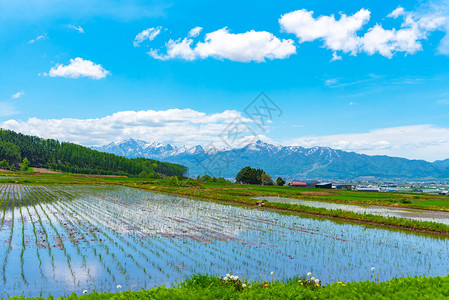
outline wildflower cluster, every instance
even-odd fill
[[[229,275],[229,273],[225,275],[227,276],[221,277],[222,282],[226,283],[225,284],[234,286],[236,290],[241,291],[245,288],[246,288],[246,284],[240,281],[239,276],[235,276],[230,273]]]
[[[315,278],[311,272],[308,272],[306,278],[298,281],[299,284],[305,286],[311,286],[318,287],[321,285],[321,281],[317,278]]]

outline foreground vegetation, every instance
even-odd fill
[[[228,283],[218,277],[197,275],[186,280],[177,287],[172,288],[160,287],[136,292],[130,291],[111,293],[101,293],[85,291],[88,293],[79,296],[75,294],[60,299],[176,299],[402,299],[447,299],[449,295],[449,276],[443,277],[419,277],[397,278],[384,282],[367,281],[363,282],[341,282],[323,286],[318,286],[310,284],[304,284],[305,277],[288,280],[284,282],[277,281]],[[21,297],[14,297],[10,299],[25,299]]]

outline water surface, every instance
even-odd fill
[[[420,275],[435,276],[449,274],[449,240],[375,228],[283,214],[257,209],[227,205],[121,187],[59,186],[40,186],[7,184],[0,186],[1,209],[0,252],[0,270],[1,296],[6,297],[14,295],[34,296],[81,294],[83,290],[117,291],[116,285],[121,285],[123,290],[137,290],[162,285],[170,286],[196,273],[206,273],[220,276],[231,272],[247,279],[284,279],[311,271],[324,282],[368,280],[372,278],[371,266],[377,267],[381,281],[397,276]]]

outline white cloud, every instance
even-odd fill
[[[342,14],[338,20],[333,15],[325,16],[313,17],[313,11],[308,11],[304,9],[291,12],[281,16],[279,20],[282,29],[286,32],[295,34],[298,38],[300,43],[322,40],[325,47],[333,51],[331,62],[342,58],[336,53],[339,51],[353,55],[364,52],[370,55],[378,53],[390,59],[396,52],[403,52],[407,54],[414,54],[422,49],[421,41],[426,40],[430,33],[434,31],[443,29],[444,24],[448,24],[449,20],[436,11],[428,12],[407,12],[401,7],[399,7],[387,16],[391,18],[397,18],[402,17],[403,21],[399,29],[384,29],[381,24],[377,24],[367,30],[365,34],[361,35],[357,34],[370,19],[370,11],[365,9],[361,9],[356,13],[349,16]],[[440,52],[449,51],[449,46],[446,48],[449,43],[449,38],[443,40],[440,46]]]
[[[249,62],[254,61],[259,62],[263,62],[267,59],[284,59],[297,52],[292,40],[279,39],[271,33],[264,31],[249,31],[244,33],[236,34],[230,33],[226,27],[222,29],[206,34],[203,42],[199,42],[192,48],[193,40],[188,38],[174,40],[170,40],[166,45],[167,50],[166,54],[159,54],[158,50],[152,49],[147,53],[154,58],[164,60],[178,58],[188,60],[193,60],[199,58],[204,59],[211,57],[218,59],[224,59],[241,62]]]
[[[246,62],[254,61],[258,62],[262,62],[266,59],[282,59],[287,58],[291,55],[296,53],[296,48],[293,43],[293,40],[280,40],[271,33],[264,31],[256,31],[252,30],[248,32],[237,34],[229,33],[227,27],[219,30],[206,34],[204,43],[200,42],[196,46],[195,50],[201,58],[214,57],[220,59],[228,59],[233,61]]]
[[[214,114],[208,114],[190,109],[170,109],[163,111],[148,110],[144,111],[124,111],[100,118],[92,119],[73,119],[69,118],[59,119],[45,119],[31,118],[26,121],[16,120],[10,120],[0,123],[0,128],[5,128],[32,135],[36,135],[45,138],[53,138],[61,140],[74,142],[89,146],[102,145],[110,142],[132,138],[146,140],[153,140],[159,142],[192,145],[200,144],[205,145],[213,141],[215,145],[224,145],[219,136],[237,119],[246,122],[250,122],[250,120],[243,118],[240,112],[229,110]]]
[[[36,38],[29,41],[27,42],[31,44],[43,39],[47,39],[47,37],[48,39],[47,34],[42,34],[44,35],[40,35],[36,37]]]
[[[0,117],[3,117],[18,114],[18,112],[14,105],[10,103],[6,102],[0,102]],[[1,125],[0,128],[2,128]]]
[[[193,28],[189,31],[188,36],[189,37],[197,37],[199,35],[203,28],[198,26]]]
[[[92,61],[82,59],[79,57],[74,59],[70,59],[70,64],[65,66],[61,64],[58,64],[51,68],[48,74],[47,73],[43,73],[44,76],[57,77],[73,78],[86,77],[94,79],[101,79],[105,77],[111,73],[104,69],[101,65],[93,63]]]
[[[338,79],[336,78],[333,78],[325,80],[325,85],[328,86],[332,86],[338,83]]]
[[[282,30],[286,32],[295,34],[299,39],[300,43],[313,41],[318,39],[322,39],[326,47],[334,51],[342,51],[346,53],[357,53],[360,45],[360,37],[355,33],[360,30],[370,19],[370,10],[362,9],[356,13],[350,16],[342,13],[338,21],[333,15],[327,16],[321,16],[317,18],[312,17],[314,11],[309,11],[302,9],[282,15],[279,21]]]
[[[429,125],[412,125],[399,127],[376,129],[365,133],[343,134],[323,136],[312,136],[293,139],[286,143],[294,145],[299,145],[305,147],[324,146],[347,151],[352,151],[372,155],[386,155],[400,157],[405,157],[411,159],[425,159],[431,161],[439,159],[445,159],[449,157],[447,150],[449,147],[449,128],[442,128]]]
[[[12,95],[11,94],[11,99],[17,99],[21,97],[25,94],[23,90],[21,91],[20,91]]]
[[[403,8],[399,6],[398,8],[397,8],[388,15],[387,17],[396,18],[405,14],[405,12],[404,8]]]
[[[332,57],[330,61],[331,62],[339,60],[342,60],[342,56],[340,56],[335,52],[333,52]]]
[[[197,54],[191,47],[193,41],[192,39],[184,38],[185,39],[172,40],[170,39],[166,44],[166,54],[160,54],[156,49],[152,49],[147,53],[153,58],[161,60],[167,60],[176,58],[191,61],[197,58]]]
[[[404,20],[400,29],[395,29],[387,30],[378,24],[368,30],[368,32],[364,35],[362,43],[363,51],[370,55],[378,53],[386,57],[390,58],[397,52],[404,52],[408,54],[414,54],[418,51],[422,51],[422,45],[420,41],[427,39],[429,33],[438,29],[444,24],[446,18],[432,15],[425,15],[421,16],[410,12],[406,12],[403,8],[399,7],[388,16],[396,18],[399,16],[403,16]]]
[[[85,33],[84,29],[80,26],[70,25],[68,25],[69,28],[77,31],[80,33]]]
[[[160,25],[159,27],[151,28],[146,29],[139,33],[137,35],[135,38],[133,43],[134,47],[139,47],[142,42],[146,40],[152,41],[153,40],[160,34],[162,28]]]
[[[420,11],[420,15],[445,17],[445,20],[442,29],[445,33],[445,35],[440,42],[437,50],[439,54],[445,55],[449,56],[449,0],[430,0],[424,8]]]

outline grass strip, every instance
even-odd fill
[[[113,293],[100,293],[89,291],[84,295],[77,295],[73,293],[71,296],[58,298],[62,299],[169,299],[402,299],[447,299],[449,295],[449,276],[441,277],[412,277],[396,278],[380,283],[371,281],[357,282],[341,282],[319,287],[312,285],[303,285],[299,284],[299,277],[284,281],[264,282],[247,282],[236,284],[227,283],[217,277],[205,275],[195,275],[173,288],[157,287],[149,290],[135,291],[128,291]],[[22,297],[13,297],[9,299],[26,299]],[[31,299],[46,299],[44,298],[27,298]]]

